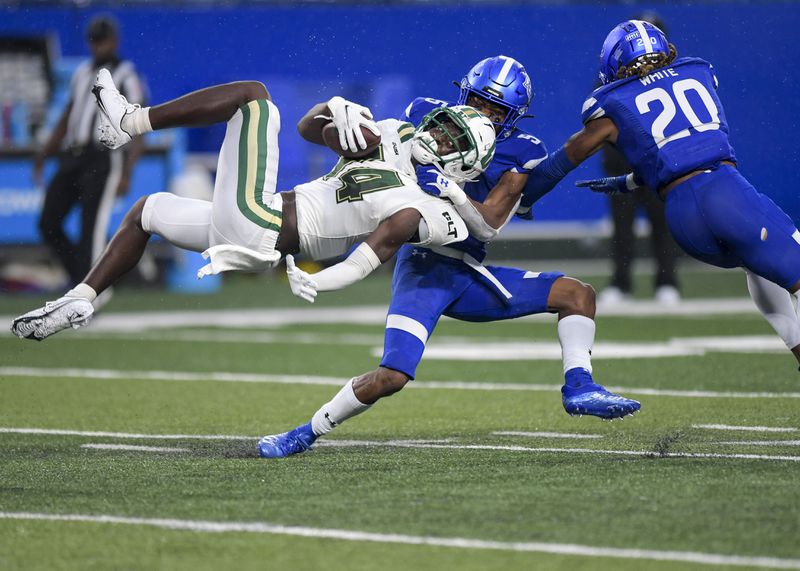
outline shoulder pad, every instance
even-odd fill
[[[513,171],[521,173],[528,173],[547,157],[547,150],[545,144],[539,139],[533,135],[522,131],[517,131],[507,140],[508,144],[513,145],[513,155],[515,159],[516,165]]]
[[[602,104],[605,98],[605,91],[597,90],[584,101],[581,112],[581,119],[584,124],[590,121],[603,117],[606,113],[602,106]]]
[[[408,106],[405,110],[403,120],[410,121],[415,124],[418,124],[425,115],[434,109],[439,107],[448,106],[447,102],[441,100],[430,98],[415,98]]]

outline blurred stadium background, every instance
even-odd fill
[[[309,106],[337,94],[368,104],[378,117],[398,116],[414,96],[453,98],[457,93],[450,81],[458,80],[478,59],[503,52],[526,64],[534,83],[533,115],[522,124],[554,150],[579,126],[580,105],[595,83],[598,51],[607,28],[645,9],[655,9],[669,25],[670,36],[682,55],[700,55],[715,64],[741,168],[760,190],[769,195],[796,220],[800,220],[795,173],[800,155],[792,136],[800,125],[800,119],[794,111],[800,69],[791,63],[799,52],[794,35],[800,20],[795,2],[603,3],[561,2],[390,2],[60,2],[0,2],[0,232],[1,262],[44,259],[36,226],[43,190],[31,186],[30,159],[34,146],[41,143],[64,106],[70,73],[87,54],[84,28],[93,14],[109,13],[121,23],[121,55],[134,61],[149,87],[149,102],[161,102],[203,86],[247,78],[267,83],[282,113],[280,190],[322,175],[334,160],[330,152],[300,140],[292,126]],[[606,198],[572,187],[573,181],[601,174],[597,158],[536,205],[534,223],[515,221],[494,247],[495,258],[602,258],[611,229]],[[225,127],[221,126],[148,136],[148,153],[136,169],[131,193],[117,205],[111,231],[132,202],[141,195],[168,189],[189,169],[194,186],[204,170],[212,174]],[[640,236],[649,232],[644,218],[637,226]]]

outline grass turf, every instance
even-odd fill
[[[797,455],[796,445],[760,446],[720,442],[795,439],[797,435],[710,431],[691,427],[700,423],[799,427],[800,398],[749,399],[642,396],[643,411],[633,419],[612,423],[564,415],[557,392],[435,390],[407,389],[337,430],[331,438],[378,441],[397,439],[448,440],[447,446],[471,445],[632,450],[651,453],[632,456],[490,449],[320,446],[306,455],[267,463],[254,457],[254,441],[134,440],[107,437],[0,434],[0,511],[254,522],[402,534],[504,541],[574,543],[583,545],[793,558],[800,558],[800,491],[795,483],[799,463],[758,459],[667,458],[666,452]],[[209,534],[110,524],[0,520],[0,568],[7,569],[183,569],[247,568],[318,569],[322,566],[351,569],[565,569],[569,568],[694,569],[698,564],[356,542],[244,533]],[[30,377],[6,375],[0,381],[0,427],[28,427],[161,434],[225,434],[253,436],[284,430],[304,421],[337,389],[327,386],[232,382],[67,378],[55,374]],[[182,330],[166,331],[155,341],[146,334],[93,335],[67,332],[40,344],[0,337],[2,366],[292,374],[348,377],[375,367],[372,344],[271,342],[235,343],[177,340]],[[797,391],[797,375],[789,355],[712,353],[697,357],[597,360],[595,370],[604,383],[631,387],[733,391]],[[598,318],[601,340],[661,341],[677,336],[770,334],[757,315],[691,318]],[[558,384],[561,364],[555,361],[468,362],[428,360],[419,368],[419,379]],[[436,335],[489,339],[555,339],[552,321],[465,324],[444,321]],[[378,326],[306,325],[277,329],[278,334],[358,334],[381,339]],[[85,449],[87,442],[183,447],[187,453],[152,453]],[[493,435],[494,431],[546,431],[601,435],[592,441]],[[127,310],[161,308],[153,294],[122,294],[117,304]],[[256,298],[261,282],[234,282],[237,300]],[[3,300],[7,313],[29,309],[30,298]],[[346,301],[361,303],[370,296],[354,296]],[[378,292],[385,282],[367,285]]]

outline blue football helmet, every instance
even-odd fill
[[[658,27],[651,23],[639,20],[629,20],[618,25],[610,32],[605,40],[600,56],[600,69],[599,76],[602,83],[607,84],[618,79],[617,74],[621,66],[627,66],[639,57],[653,54],[652,58],[659,58],[670,55],[670,46],[665,35]]]
[[[498,128],[498,140],[505,138],[513,131],[517,122],[526,114],[533,95],[530,77],[523,66],[517,61],[509,57],[501,55],[484,59],[471,68],[461,81],[458,105],[467,105],[467,99],[472,94],[507,108],[508,112],[501,123],[494,123]]]

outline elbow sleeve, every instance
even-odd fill
[[[571,171],[575,169],[577,165],[574,165],[568,158],[563,146],[554,153],[549,156],[535,167],[531,173],[527,184],[523,192],[523,196],[521,204],[522,208],[530,208],[535,202],[546,194]]]
[[[317,285],[317,291],[331,291],[341,289],[363,279],[381,265],[381,261],[369,245],[362,243],[343,261],[319,272],[312,276]]]
[[[464,221],[471,235],[481,241],[487,242],[496,237],[499,231],[486,222],[481,214],[477,210],[469,200],[463,204],[455,206],[456,210]]]

